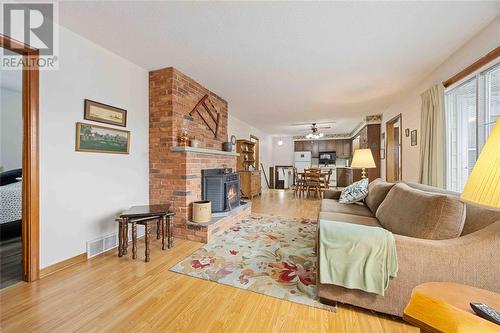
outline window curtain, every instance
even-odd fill
[[[421,94],[421,125],[420,160],[420,183],[443,188],[445,187],[445,121],[444,98],[444,88],[442,84],[437,84]]]

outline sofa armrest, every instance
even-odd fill
[[[324,194],[324,199],[333,199],[338,200],[340,197],[342,191],[340,190],[326,190]]]
[[[447,281],[465,284],[497,292],[500,292],[500,265],[497,264],[500,251],[500,220],[476,232],[458,238],[445,240],[429,240],[412,238],[395,234],[399,270],[397,279],[404,284],[411,288],[421,283],[435,281]]]

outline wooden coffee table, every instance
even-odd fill
[[[404,311],[403,319],[408,322],[422,329],[423,332],[480,332],[484,333],[491,332],[500,332],[500,326],[499,326],[476,315],[470,307],[469,303],[483,303],[499,311],[500,307],[500,294],[493,292],[461,284],[446,282],[428,282],[420,285],[414,288],[409,302]]]
[[[118,256],[120,257],[127,254],[128,242],[128,224],[132,223],[133,251],[134,260],[137,256],[136,247],[137,239],[136,225],[141,224],[145,226],[146,253],[145,251],[146,261],[150,261],[150,235],[151,229],[154,224],[157,224],[157,239],[162,238],[162,249],[165,249],[165,238],[167,238],[167,244],[168,248],[173,247],[173,217],[176,214],[170,210],[170,204],[163,205],[150,205],[134,206],[127,210],[121,213],[118,220],[119,224],[119,229],[118,236],[119,240],[118,251]]]

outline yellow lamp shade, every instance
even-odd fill
[[[500,118],[498,118],[492,132],[491,132],[469,177],[461,197],[466,201],[477,203],[482,205],[496,208],[500,208]]]
[[[356,149],[354,153],[353,159],[351,165],[351,167],[356,168],[375,168],[376,166],[371,150],[372,149]]]

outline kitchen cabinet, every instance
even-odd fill
[[[311,144],[312,157],[315,158],[319,158],[319,143],[317,141],[309,143]]]
[[[302,141],[295,141],[294,146],[294,151],[310,151],[313,158],[319,158],[319,153],[326,151],[335,151],[337,156],[341,158],[349,158],[352,156],[351,149],[351,139],[332,139],[330,140],[324,140]]]
[[[345,187],[353,183],[353,176],[352,169],[347,167],[337,167],[336,170],[336,177],[337,175],[336,182],[336,186],[339,187]]]
[[[343,149],[344,157],[348,157],[352,156],[351,153],[351,140],[342,140],[344,141],[343,145]]]
[[[321,152],[328,151],[328,140],[321,140],[316,142],[318,142],[318,151]]]

